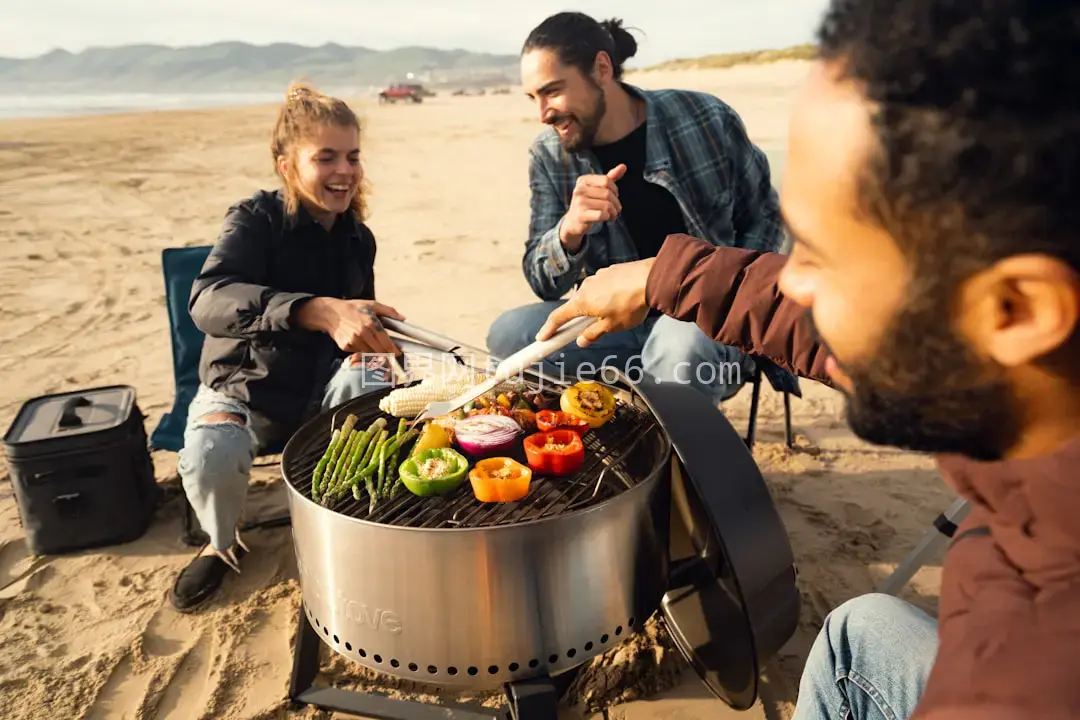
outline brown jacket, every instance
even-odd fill
[[[1037,459],[982,463],[958,456],[939,457],[939,467],[946,482],[972,505],[970,513],[958,529],[944,564],[939,611],[939,648],[928,686],[912,720],[1062,720],[1080,717],[1080,497],[1080,438],[1051,455]],[[825,356],[801,308],[779,294],[776,283],[786,256],[731,248],[718,248],[684,234],[668,237],[651,272],[646,292],[649,305],[673,317],[694,322],[716,340],[767,357],[800,376],[827,382],[823,367]]]

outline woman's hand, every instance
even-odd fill
[[[396,309],[373,300],[346,300],[324,297],[317,297],[303,304],[298,311],[297,321],[307,329],[326,332],[342,351],[363,354],[383,354],[400,356],[401,352],[395,345],[378,320],[378,315],[404,321],[404,317]]]

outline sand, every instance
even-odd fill
[[[274,107],[0,122],[0,420],[6,428],[23,402],[38,395],[115,383],[133,384],[150,430],[172,403],[171,361],[159,257],[164,247],[213,243],[227,205],[259,188],[274,186],[266,145]],[[181,543],[174,454],[154,454],[156,475],[170,495],[147,534],[137,542],[64,556],[29,558],[5,465],[0,492],[0,714],[10,718],[239,718],[318,717],[312,709],[291,713],[286,702],[299,589],[289,529],[260,530],[246,536],[254,552],[212,605],[196,616],[176,614],[164,594],[195,551]],[[539,127],[532,104],[516,94],[470,98],[436,97],[417,107],[356,102],[365,120],[365,168],[373,188],[371,225],[379,240],[378,283],[380,299],[397,307],[411,322],[482,347],[487,326],[501,309],[533,300],[519,268],[528,216],[527,146]],[[805,655],[827,611],[850,598],[871,590],[917,542],[935,515],[953,500],[925,457],[864,446],[844,428],[839,395],[804,381],[805,398],[792,403],[798,447],[784,447],[781,398],[765,388],[755,453],[794,544],[804,605],[798,633],[765,669],[761,700],[745,717],[787,718],[793,706]],[[649,631],[592,663],[567,698],[565,713],[581,716],[603,709],[615,717],[725,717],[729,711],[697,682],[654,622]],[[788,106],[806,65],[785,62],[764,66],[635,74],[629,80],[643,86],[692,88],[716,93],[740,111],[754,140],[769,152],[776,175],[782,175]],[[273,457],[255,470],[249,512],[263,518],[286,505]],[[932,612],[936,608],[940,557],[919,573],[903,595]],[[324,682],[394,686],[338,658],[325,660]],[[730,419],[744,433],[750,393],[747,389],[726,407]],[[467,284],[445,282],[454,272],[468,276]]]

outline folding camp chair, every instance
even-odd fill
[[[162,260],[172,352],[174,381],[174,402],[170,412],[165,413],[152,433],[149,441],[150,449],[179,452],[183,447],[188,408],[199,386],[198,368],[204,337],[191,319],[188,304],[193,282],[201,270],[210,251],[210,245],[180,248],[168,248],[162,251]],[[192,507],[184,494],[183,539],[188,545],[197,546],[209,541],[202,529],[195,529],[196,521]],[[244,524],[241,530],[287,525],[290,519],[287,515]],[[282,448],[265,448],[260,451],[260,457],[280,453]]]
[[[898,565],[897,569],[878,586],[877,592],[893,595],[898,594],[929,558],[937,552],[953,538],[959,524],[967,515],[970,510],[969,502],[958,498],[951,506],[934,519],[932,529],[928,530],[913,551]]]
[[[749,414],[747,434],[744,441],[751,451],[756,440],[756,427],[762,380],[764,374],[762,366],[770,361],[754,356],[755,368],[751,376],[752,394]],[[774,390],[782,392],[785,416],[785,441],[788,448],[793,448],[793,434],[791,416],[791,393],[778,386],[776,381],[769,378]],[[796,378],[794,387],[799,390],[799,384]]]

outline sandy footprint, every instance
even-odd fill
[[[210,639],[205,632],[190,649],[159,693],[152,716],[158,720],[185,720],[197,717],[208,703],[210,692],[216,683],[212,681],[213,670],[212,666],[213,652]]]
[[[147,659],[177,655],[193,645],[198,638],[193,618],[177,612],[170,607],[162,607],[154,615],[143,632],[140,641],[140,647],[143,654]]]
[[[114,668],[90,707],[83,716],[83,720],[124,720],[137,718],[143,715],[140,711],[147,693],[147,689],[151,678],[150,674],[139,674],[135,672],[131,654],[127,653]]]
[[[230,708],[245,717],[258,717],[280,706],[287,698],[287,680],[291,671],[290,639],[296,619],[294,605],[287,600],[277,602],[267,610],[256,611],[244,622],[251,630],[240,639],[221,672],[219,684],[212,704],[207,710]],[[216,717],[211,711],[203,717]]]
[[[51,572],[49,559],[30,556],[23,540],[5,542],[0,547],[0,600],[10,599],[24,592],[36,590],[47,580]]]

